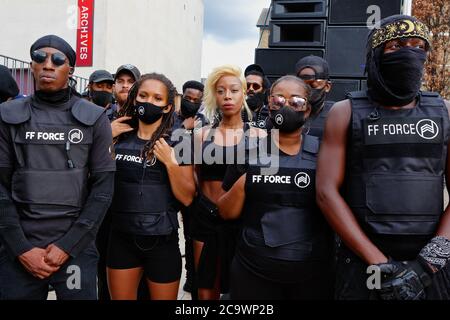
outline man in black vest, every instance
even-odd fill
[[[96,299],[96,269],[98,257],[94,242],[98,228],[111,201],[113,190],[115,164],[109,151],[112,141],[110,124],[103,109],[85,100],[70,86],[76,60],[76,53],[65,40],[53,35],[39,38],[31,47],[31,66],[35,82],[36,92],[29,97],[0,104],[0,299],[46,299],[49,284],[54,287],[58,299]]]
[[[114,79],[112,75],[108,71],[104,70],[96,70],[90,75],[88,88],[89,92],[89,100],[98,106],[105,108],[109,110],[113,101],[113,89]]]
[[[323,212],[342,240],[338,255],[336,294],[337,299],[382,299],[386,300],[441,299],[450,299],[450,272],[448,264],[450,257],[450,208],[443,209],[443,180],[450,181],[448,148],[449,140],[449,102],[442,99],[438,94],[420,91],[425,61],[430,48],[428,27],[413,17],[396,14],[381,21],[381,28],[373,30],[368,37],[367,56],[368,92],[354,92],[349,95],[350,99],[336,103],[329,113],[319,157],[317,180],[317,201]]]
[[[0,65],[0,103],[2,103],[6,101],[14,99],[19,93],[19,89],[15,80],[11,73],[11,72],[7,67]]]
[[[265,75],[263,68],[257,64],[252,64],[245,69],[244,74],[246,78],[247,86],[247,103],[252,112],[253,118],[251,124],[256,127],[263,129],[265,129],[270,121],[268,121],[269,113],[267,105],[268,103],[268,92],[270,89],[271,83]]]
[[[296,63],[295,70],[297,76],[310,86],[312,90],[309,102],[311,105],[311,114],[306,125],[307,131],[309,135],[315,136],[321,139],[322,137],[326,117],[334,102],[325,100],[332,87],[329,77],[329,67],[327,61],[317,56],[310,55],[301,59]]]

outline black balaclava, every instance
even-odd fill
[[[367,51],[366,72],[368,76],[368,94],[370,99],[384,106],[402,106],[411,102],[418,95],[421,85],[427,53],[423,50],[416,48],[405,47],[395,52],[384,54],[384,48],[386,43],[391,40],[403,38],[414,37],[420,38],[426,41],[428,49],[430,46],[428,28],[421,22],[414,17],[405,15],[395,15],[383,19],[380,23],[380,28],[372,30],[369,34],[367,46]]]
[[[16,97],[19,93],[19,89],[16,82],[8,68],[0,65],[0,103],[2,103],[6,101],[10,98],[12,98]]]
[[[301,71],[306,68],[310,68],[314,70],[316,79],[320,79],[329,80],[329,66],[327,61],[320,57],[311,55],[301,59],[296,63],[295,68],[297,77]],[[327,91],[326,93],[325,88],[317,89],[311,88],[311,94],[309,100],[311,107],[311,117],[314,117],[322,108],[326,99]]]

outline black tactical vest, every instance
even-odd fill
[[[165,165],[155,158],[148,160],[142,160],[141,154],[145,141],[138,139],[135,132],[129,137],[115,145],[116,170],[114,198],[110,209],[113,215],[113,225],[115,229],[125,232],[142,235],[168,235],[178,228],[177,213],[181,206],[174,196],[172,192],[168,175]]]
[[[331,250],[331,231],[316,204],[315,195],[315,183],[316,159],[319,148],[319,139],[311,136],[305,136],[301,150],[298,155],[292,156],[280,153],[279,160],[279,170],[277,174],[269,175],[261,175],[261,168],[265,167],[262,163],[268,164],[268,159],[260,159],[260,164],[250,164],[247,174],[245,187],[246,193],[246,199],[243,211],[244,224],[242,234],[242,243],[245,247],[261,256],[291,261],[327,260]]]
[[[83,99],[79,99],[70,107],[72,100],[68,103],[68,108],[64,109],[54,108],[43,108],[30,97],[2,105],[1,115],[3,122],[9,125],[16,159],[16,164],[12,178],[12,197],[19,209],[19,213],[30,219],[47,219],[77,217],[85,202],[87,194],[88,164],[90,149],[93,142],[93,126],[105,110]]]
[[[443,210],[443,199],[444,177],[447,154],[447,145],[449,137],[449,116],[444,101],[435,93],[421,92],[416,108],[404,110],[393,110],[377,107],[369,101],[365,92],[351,92],[349,96],[352,106],[351,129],[349,135],[345,190],[345,198],[362,227],[369,236],[409,236],[432,237],[436,232]]]
[[[325,101],[323,107],[321,111],[318,115],[313,118],[309,118],[307,124],[305,126],[309,128],[308,135],[314,136],[320,138],[318,139],[322,139],[325,125],[326,118],[331,108],[334,104],[336,102],[329,101]]]
[[[260,128],[261,129],[265,129],[269,128],[268,125],[271,125],[269,115],[269,111],[268,106],[264,105],[265,106],[262,106],[260,110],[257,112],[252,111],[252,120],[249,124],[254,127]]]

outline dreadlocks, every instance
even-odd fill
[[[172,126],[173,122],[173,115],[175,107],[175,98],[177,94],[176,88],[170,80],[165,75],[156,73],[150,73],[142,76],[139,80],[135,82],[130,91],[126,102],[119,112],[118,117],[127,116],[132,117],[130,124],[131,127],[137,131],[139,124],[135,108],[135,103],[139,89],[144,82],[148,80],[157,80],[164,84],[167,89],[168,95],[168,104],[173,106],[168,113],[163,114],[161,123],[157,130],[153,134],[149,141],[145,144],[141,153],[141,156],[146,159],[153,159],[153,148],[157,140],[158,140],[162,137],[167,137]],[[125,133],[116,138],[115,143],[129,136],[130,133]]]

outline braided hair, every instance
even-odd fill
[[[118,114],[118,117],[128,116],[133,118],[128,122],[132,128],[136,130],[138,129],[139,123],[135,107],[135,102],[140,88],[143,83],[148,80],[154,80],[159,81],[164,84],[167,89],[168,95],[168,104],[172,106],[171,110],[168,112],[163,114],[161,124],[153,134],[149,141],[145,144],[141,153],[141,157],[148,159],[153,159],[153,149],[156,142],[162,137],[168,137],[173,124],[173,115],[175,107],[175,98],[177,94],[177,89],[169,79],[165,75],[157,73],[150,73],[144,75],[134,83],[129,92],[127,100],[124,105],[120,110]],[[124,133],[115,139],[114,143],[127,138],[132,133]]]

